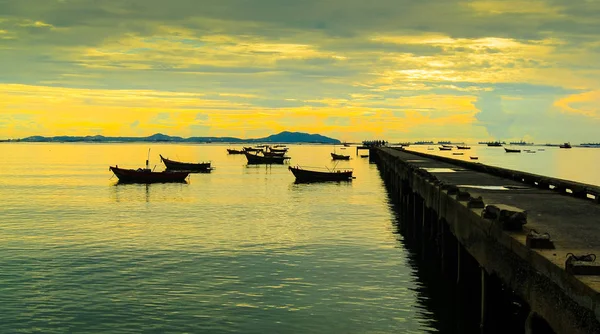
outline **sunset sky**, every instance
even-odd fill
[[[533,140],[539,142],[570,142],[600,141],[600,0],[476,1],[438,0],[116,0],[0,0],[0,139],[42,135],[71,135],[144,136],[159,132],[179,136],[216,136],[259,137],[285,130],[318,133],[349,141],[366,139],[409,140]]]

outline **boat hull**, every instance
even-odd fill
[[[110,166],[109,168],[121,182],[128,183],[158,183],[181,182],[185,182],[186,177],[190,174],[186,171],[172,172],[168,171],[160,172],[156,172],[146,169],[140,169],[136,170],[130,169],[124,169]]]
[[[179,171],[202,172],[209,172],[211,169],[211,162],[197,163],[187,163],[175,161],[165,158],[160,155],[162,161],[165,165],[168,170],[175,171]]]
[[[228,154],[244,154],[244,151],[240,150],[231,149],[227,149]]]
[[[353,170],[335,171],[330,172],[309,170],[298,167],[294,167],[290,166],[289,169],[299,182],[311,182],[334,181],[347,181],[352,179]]]
[[[283,164],[290,157],[276,156],[262,156],[246,152],[245,151],[245,155],[249,164]]]
[[[349,160],[350,158],[350,156],[335,154],[336,153],[331,153],[332,159],[335,160]]]

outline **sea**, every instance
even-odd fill
[[[469,319],[457,315],[440,277],[430,271],[397,231],[398,214],[387,193],[376,165],[357,154],[355,147],[342,148],[329,145],[289,145],[289,164],[248,166],[244,155],[228,155],[226,149],[242,147],[212,144],[120,143],[0,143],[0,333],[453,333],[457,319]],[[507,155],[498,149],[478,147],[466,154],[478,154],[480,161],[600,185],[597,167],[600,160],[600,150],[547,148],[534,154]],[[190,162],[211,161],[215,169],[209,173],[192,174],[186,183],[162,184],[119,184],[108,167],[117,165],[123,168],[143,168],[148,157],[151,169],[164,170],[159,154],[171,159]],[[355,180],[344,182],[297,184],[288,165],[354,169]],[[330,152],[352,155],[349,161],[332,162]]]

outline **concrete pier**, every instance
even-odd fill
[[[424,260],[435,258],[448,279],[455,283],[457,287],[467,285],[465,299],[476,299],[467,303],[477,309],[482,332],[495,332],[494,328],[503,325],[496,315],[502,314],[501,305],[517,305],[523,333],[600,333],[600,266],[596,263],[594,254],[600,255],[600,189],[593,186],[526,173],[391,148],[375,147],[370,149],[370,159],[377,163],[392,199],[400,208],[400,232],[420,250]]]

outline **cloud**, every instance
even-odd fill
[[[510,137],[510,128],[515,120],[515,116],[505,112],[502,103],[502,97],[493,93],[482,93],[474,104],[474,106],[480,111],[475,114],[475,118],[479,121],[479,125],[482,125],[490,136],[498,140]]]
[[[167,130],[178,136],[194,132],[239,136],[250,131],[261,136],[274,130],[295,128],[313,132],[386,134],[392,136],[475,136],[519,136],[521,120],[542,111],[549,119],[578,124],[598,118],[597,93],[600,89],[600,20],[600,3],[596,1],[536,0],[430,1],[384,0],[369,3],[359,0],[308,0],[300,2],[269,0],[226,0],[216,1],[172,0],[168,6],[159,0],[103,1],[80,0],[74,1],[25,0],[0,2],[0,113],[31,115],[28,121],[4,118],[3,130],[10,136],[38,134],[40,123],[45,131],[65,131],[70,126],[83,132],[101,128],[107,133],[119,133]],[[543,136],[542,125],[530,121],[531,133]]]

